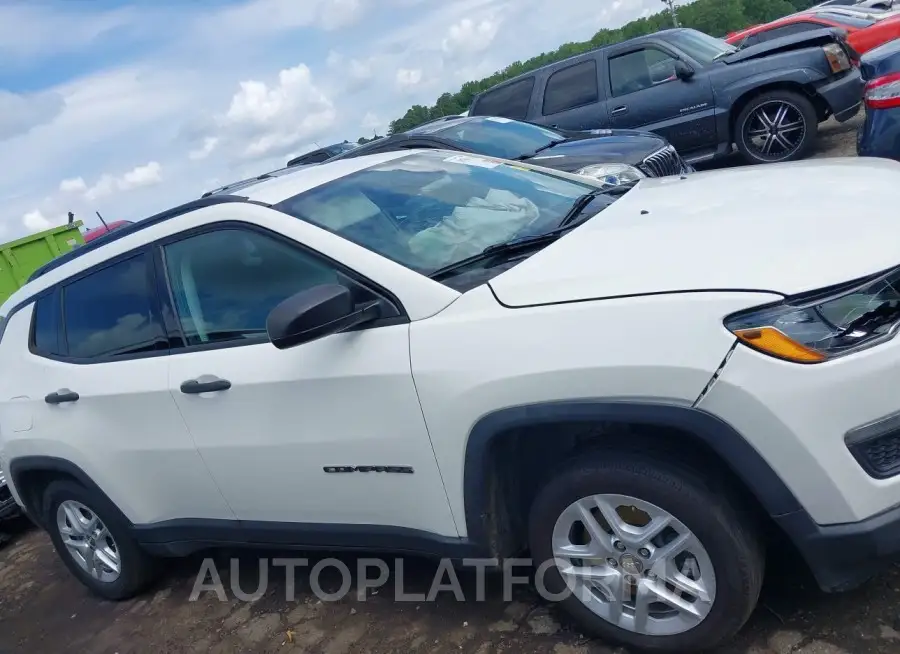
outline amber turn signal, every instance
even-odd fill
[[[768,354],[791,361],[803,363],[814,363],[824,361],[827,357],[822,353],[807,347],[793,340],[777,329],[769,327],[738,330],[734,332],[737,338],[749,346]]]

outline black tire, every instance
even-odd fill
[[[155,577],[157,570],[156,561],[140,548],[129,532],[115,508],[108,505],[108,501],[75,482],[67,480],[58,480],[48,484],[43,497],[43,505],[46,527],[58,555],[73,575],[95,594],[105,599],[118,601],[132,598],[148,587]],[[121,572],[116,580],[108,582],[103,582],[91,576],[77,563],[64,544],[57,523],[57,509],[66,500],[74,500],[89,508],[103,523],[115,541],[117,551],[119,555]]]
[[[756,523],[731,500],[725,489],[709,485],[691,470],[639,453],[605,452],[575,461],[562,469],[539,493],[532,505],[529,520],[529,540],[534,563],[538,568],[553,557],[551,538],[556,521],[565,508],[580,499],[599,494],[627,495],[653,504],[667,511],[694,533],[706,549],[716,577],[716,595],[709,613],[698,625],[686,631],[668,636],[652,636],[626,630],[595,614],[575,594],[570,594],[557,604],[585,632],[605,640],[643,651],[683,653],[712,649],[734,636],[743,626],[756,606],[764,574],[764,549]],[[549,566],[543,576],[543,586],[553,594],[565,590],[565,582],[555,566]]]
[[[811,100],[802,93],[784,90],[775,90],[763,93],[751,99],[738,115],[734,127],[734,140],[739,151],[746,162],[752,164],[777,163],[801,159],[808,154],[817,137],[818,131],[818,114]],[[789,107],[792,117],[795,113],[802,118],[805,125],[797,148],[789,152],[777,152],[768,157],[754,146],[747,131],[758,124],[755,119],[756,111],[768,104],[775,108],[776,102]],[[793,138],[796,134],[787,135]]]

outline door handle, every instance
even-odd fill
[[[45,402],[49,404],[58,404],[79,401],[79,394],[66,388],[62,388],[55,392],[50,393],[45,396]]]
[[[621,106],[616,108],[615,108],[611,111],[611,115],[616,115],[623,114],[628,112],[628,110],[627,106]]]
[[[210,392],[224,391],[231,388],[231,382],[227,380],[213,377],[214,378],[201,381],[198,379],[193,379],[185,381],[180,385],[181,392],[187,394],[196,394]]]

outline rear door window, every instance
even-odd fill
[[[479,98],[473,109],[472,114],[504,117],[521,120],[526,118],[535,82],[534,76],[507,84],[502,87],[488,91]]]
[[[599,102],[599,92],[596,60],[592,58],[562,69],[555,72],[549,77],[545,91],[542,112],[545,116],[594,103]]]
[[[143,254],[107,266],[63,286],[63,324],[66,353],[69,357],[84,359],[102,359],[131,356],[167,349],[168,344],[157,310],[157,300],[151,278],[149,255]]]

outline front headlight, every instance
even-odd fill
[[[631,165],[614,163],[616,164],[596,164],[587,166],[575,172],[576,174],[591,178],[601,182],[606,188],[610,188],[635,183],[647,177],[646,175],[638,169]]]
[[[766,354],[798,363],[817,363],[845,355],[877,344],[892,338],[900,325],[900,268],[861,282],[788,299],[780,303],[737,313],[726,318],[725,326],[745,344]]]

